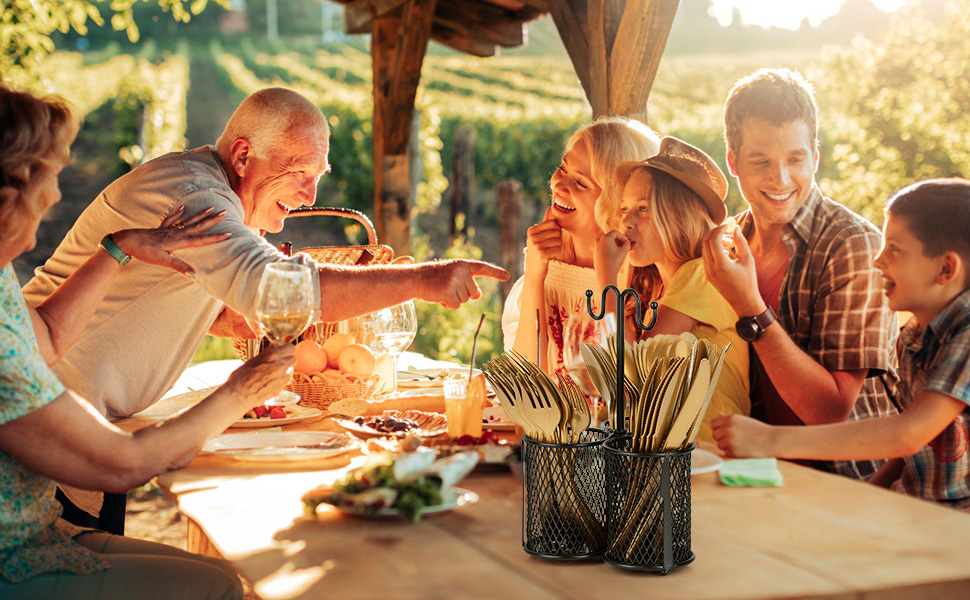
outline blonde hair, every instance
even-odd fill
[[[594,212],[596,223],[604,233],[617,228],[619,221],[617,217],[622,190],[615,177],[616,167],[622,162],[643,160],[656,154],[659,150],[660,138],[657,133],[641,122],[636,120],[613,116],[599,118],[582,126],[574,132],[567,142],[563,153],[564,157],[578,141],[584,140],[589,153],[592,180],[602,189],[594,207]],[[564,239],[564,255],[574,255],[574,245],[570,236],[566,235]]]
[[[68,104],[63,98],[55,96],[39,98],[29,93],[16,91],[0,85],[0,238],[8,238],[21,227],[21,221],[26,215],[41,216],[46,207],[35,204],[35,195],[30,193],[35,176],[43,169],[62,167],[70,162],[70,147],[80,126]]]
[[[285,148],[295,132],[317,133],[329,137],[329,124],[320,109],[303,96],[294,91],[279,87],[260,90],[247,97],[234,112],[216,143],[216,151],[224,161],[229,162],[232,143],[239,138],[247,139],[256,155],[263,156],[280,148]]]
[[[669,258],[684,262],[701,257],[704,237],[716,226],[701,198],[691,189],[669,174],[644,166],[634,170],[630,177],[641,170],[648,172],[652,178],[648,208],[650,217],[657,229],[665,255]],[[643,267],[632,267],[630,285],[640,293],[642,299],[656,300],[662,295],[663,287],[657,266],[652,265]]]

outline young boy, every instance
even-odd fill
[[[901,378],[896,397],[903,410],[902,414],[855,422],[815,426],[772,426],[737,415],[719,416],[712,422],[714,439],[729,456],[773,456],[792,459],[847,460],[892,458],[870,481],[908,494],[970,511],[970,453],[968,449],[968,425],[970,421],[970,266],[970,181],[959,179],[936,179],[917,183],[900,191],[887,202],[883,244],[874,264],[882,273],[891,310],[912,312],[914,316],[901,331],[897,346]]]

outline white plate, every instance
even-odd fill
[[[691,475],[701,474],[716,471],[720,469],[724,462],[720,457],[708,451],[700,449],[694,449],[691,454]]]
[[[262,418],[239,419],[230,426],[236,428],[263,428],[287,425],[308,420],[322,416],[322,411],[316,408],[308,407],[293,406],[288,408],[293,412],[292,416],[280,419]]]
[[[504,410],[500,405],[493,407],[488,407],[483,410],[483,415],[486,420],[483,424],[483,430],[504,431],[514,431],[515,427],[515,423],[509,419]]]
[[[133,416],[129,419],[153,421],[162,421],[178,415],[193,407],[221,386],[213,386],[163,398],[151,406]],[[299,400],[299,395],[284,390],[277,396],[266,401],[265,404],[272,404],[291,405]]]
[[[452,487],[451,489],[442,493],[443,499],[442,504],[425,507],[421,510],[421,515],[440,512],[447,511],[469,505],[478,501],[479,497],[477,493],[457,487]],[[338,505],[337,509],[346,514],[359,517],[370,518],[405,518],[396,508],[390,508],[382,509],[373,514],[368,514],[362,513],[349,507],[339,507]]]
[[[338,455],[360,447],[363,443],[347,434],[331,432],[250,432],[246,433],[219,435],[205,444],[203,451],[239,460],[252,461],[294,461],[320,459]],[[311,449],[299,446],[320,445]]]
[[[454,367],[444,368],[422,369],[416,369],[398,372],[398,387],[402,389],[417,388],[417,389],[428,388],[443,387],[445,380],[449,379],[466,378],[469,369],[468,366],[456,365]],[[473,372],[473,376],[477,375],[481,372],[476,369]]]

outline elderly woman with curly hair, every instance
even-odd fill
[[[226,238],[206,231],[223,217],[210,211],[187,217],[180,210],[168,216],[157,229],[124,230],[106,237],[100,249],[47,300],[34,308],[26,305],[10,262],[36,244],[36,233],[44,213],[60,200],[58,173],[69,161],[69,147],[78,129],[68,105],[56,98],[41,98],[0,87],[0,598],[102,599],[119,597],[201,599],[242,598],[241,582],[226,563],[161,545],[77,527],[62,520],[54,497],[55,481],[87,489],[121,493],[159,473],[185,465],[210,437],[219,433],[251,407],[281,391],[293,360],[292,345],[273,347],[241,366],[225,384],[189,411],[160,425],[129,434],[111,425],[89,403],[64,388],[49,368],[70,346],[98,306],[110,282],[132,257],[190,274],[190,267],[170,253],[178,249],[218,242]]]

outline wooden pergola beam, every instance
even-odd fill
[[[547,0],[548,7],[593,110],[594,117],[610,114],[627,116],[646,121],[646,104],[680,0]]]
[[[496,6],[467,0],[450,0],[438,6],[435,17],[435,23],[454,30],[468,37],[474,37],[504,47],[520,47],[526,39],[526,27],[524,22],[515,11],[503,10]],[[468,24],[475,24],[476,28],[473,32]]]
[[[378,239],[394,248],[396,255],[411,255],[411,233],[410,220],[411,200],[408,145],[414,111],[414,102],[424,56],[430,36],[436,0],[405,0],[399,12],[390,12],[372,19],[372,59],[374,94],[373,142],[375,177],[375,216]]]
[[[494,43],[486,41],[476,37],[461,33],[453,29],[448,28],[435,22],[432,27],[432,39],[456,50],[480,57],[488,57],[495,56],[498,52],[498,46]]]

